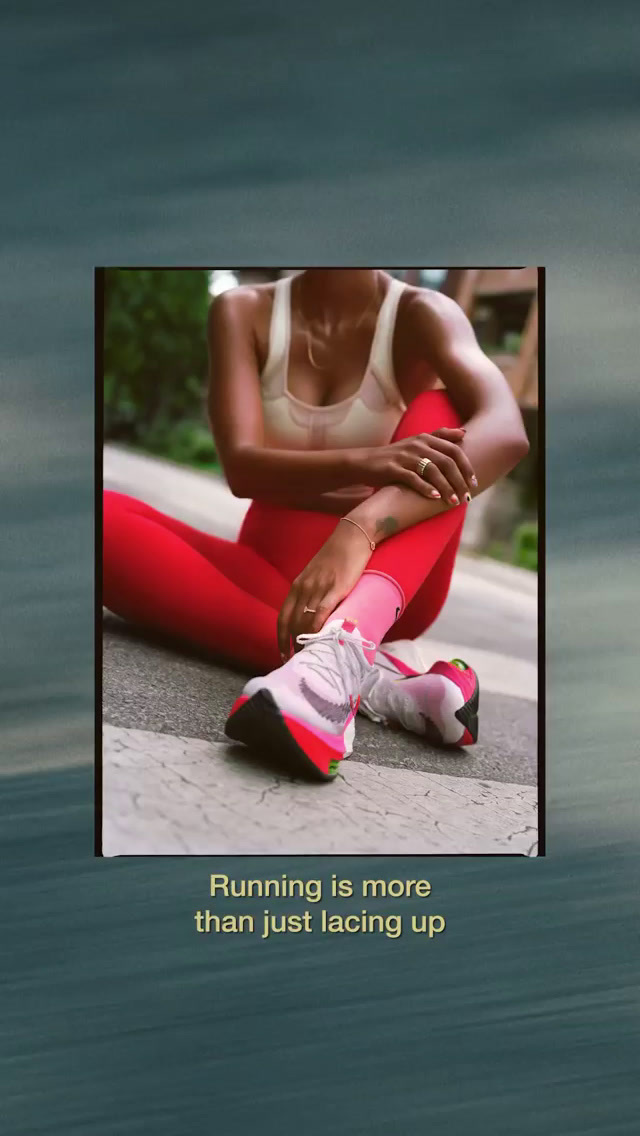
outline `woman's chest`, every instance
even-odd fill
[[[371,329],[365,328],[354,331],[337,327],[331,335],[312,329],[294,329],[291,336],[286,377],[286,388],[290,395],[309,405],[324,408],[340,403],[355,396],[361,388],[371,364]]]
[[[263,404],[264,444],[275,448],[322,449],[385,445],[390,441],[402,413],[402,407],[377,397],[365,400],[358,397],[323,407],[306,404],[288,394],[278,398],[265,400]]]

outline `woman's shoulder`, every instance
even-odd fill
[[[462,312],[455,300],[441,292],[428,288],[404,284],[401,302],[405,310],[417,315],[426,313],[436,316],[445,316],[453,312]]]
[[[399,308],[399,317],[409,334],[427,335],[440,332],[447,327],[453,329],[459,325],[467,323],[467,319],[462,309],[456,301],[440,292],[427,288],[405,285]]]
[[[428,381],[432,384],[437,377],[436,361],[441,353],[442,344],[461,337],[468,323],[463,311],[454,300],[440,292],[430,289],[405,285],[398,312],[397,331],[394,347],[395,374],[399,376],[413,375],[417,366],[421,368],[421,383],[428,371]],[[405,401],[409,403],[417,391],[411,385],[399,383]]]
[[[209,306],[208,323],[210,331],[227,327],[243,328],[255,330],[260,328],[270,317],[275,289],[275,283],[244,284],[227,290],[214,298]]]

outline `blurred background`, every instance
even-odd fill
[[[242,284],[269,282],[292,270],[275,268],[153,269],[110,268],[105,271],[104,434],[106,443],[137,449],[214,474],[221,474],[205,409],[207,375],[206,316],[209,303],[216,295]],[[467,552],[487,555],[531,570],[537,570],[538,435],[538,273],[535,267],[510,268],[430,268],[386,269],[410,284],[439,290],[455,299],[470,318],[482,348],[502,369],[520,405],[531,445],[530,454],[510,475],[475,499],[468,511],[462,543]]]
[[[637,1069],[638,779],[638,315],[638,26],[637,3],[551,2],[434,5],[408,0],[403,9],[375,0],[264,8],[223,0],[214,6],[115,0],[107,6],[27,0],[2,16],[3,195],[0,300],[3,646],[0,840],[4,934],[0,937],[2,1126],[8,1136],[185,1136],[214,1126],[226,1136],[407,1136],[436,1125],[452,1136],[636,1136],[640,1106]],[[516,258],[547,265],[547,653],[548,855],[543,859],[293,859],[272,862],[272,872],[430,877],[449,924],[439,950],[409,935],[392,944],[371,934],[340,941],[216,942],[193,933],[192,912],[205,900],[208,871],[263,876],[265,860],[93,859],[94,652],[94,434],[93,267],[98,264],[367,262],[374,248],[383,262],[510,264]]]

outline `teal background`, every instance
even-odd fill
[[[3,10],[0,43],[4,125],[0,278],[2,621],[0,833],[2,1130],[10,1136],[134,1136],[196,1133],[406,1134],[437,1126],[452,1136],[549,1133],[614,1136],[637,1131],[637,620],[637,69],[638,29],[632,4],[535,4],[328,3],[315,5],[119,1],[104,5],[26,3]],[[483,859],[404,861],[93,860],[93,265],[246,263],[547,264],[547,437],[548,855],[537,861]],[[192,912],[204,903],[213,864],[219,871],[426,875],[449,927],[433,944],[416,937],[217,939],[193,933]]]

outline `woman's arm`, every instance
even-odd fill
[[[407,317],[421,354],[444,383],[448,394],[465,424],[465,434],[461,446],[473,468],[478,484],[468,488],[469,495],[475,495],[509,472],[528,452],[529,444],[516,401],[502,373],[479,347],[470,322],[455,302],[437,293],[424,297],[417,293],[408,306]],[[453,506],[444,500],[430,501],[403,486],[386,486],[349,512],[349,516],[359,522],[377,543],[398,532]],[[415,389],[402,391],[408,402],[417,393]]]
[[[328,492],[355,483],[348,454],[346,450],[294,451],[265,448],[259,370],[253,328],[260,296],[254,288],[240,288],[222,294],[210,306],[208,324],[209,370],[209,417],[219,456],[231,491],[238,497],[265,499],[295,507]]]
[[[458,306],[441,295],[425,300],[418,296],[411,312],[421,356],[444,381],[447,391],[466,426],[463,440],[460,434],[456,448],[462,448],[474,472],[477,485],[468,479],[463,492],[478,493],[509,471],[528,451],[528,442],[518,407],[503,374],[481,351],[470,324]],[[370,561],[371,549],[363,533],[353,525],[340,524],[294,582],[278,618],[278,639],[283,657],[287,657],[290,643],[302,632],[319,631],[330,614],[355,585]],[[450,504],[444,491],[440,500],[432,500],[403,485],[387,485],[346,514],[359,524],[376,544],[397,533],[456,505]],[[456,470],[443,465],[434,477],[445,471],[455,489],[464,467],[456,462]],[[401,389],[406,401],[411,402],[421,388]]]
[[[260,300],[258,289],[240,288],[220,295],[211,305],[208,324],[208,337],[210,368],[209,397],[209,415],[219,454],[231,491],[238,497],[269,501],[291,507],[316,508],[335,513],[346,511],[354,504],[353,500],[342,502],[333,495],[335,491],[361,486],[378,487],[394,484],[404,484],[426,498],[432,495],[434,487],[419,478],[415,468],[420,457],[430,457],[435,471],[446,459],[445,452],[456,432],[439,432],[442,436],[422,435],[385,446],[323,450],[280,450],[265,446],[259,368],[254,331]],[[472,476],[469,464],[462,454],[466,477]]]

